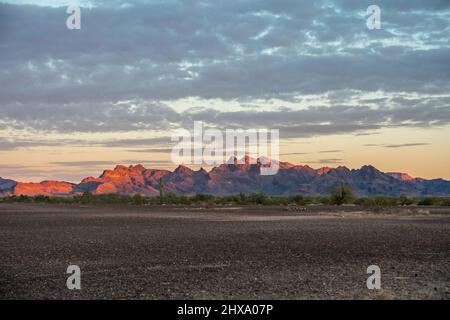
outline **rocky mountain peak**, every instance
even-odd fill
[[[188,167],[184,165],[179,165],[174,171],[175,174],[190,174],[194,172],[193,170]]]
[[[114,193],[127,195],[138,194],[149,196],[157,196],[159,192],[159,179],[163,178],[166,191],[173,194],[188,195],[200,193],[219,195],[259,192],[277,196],[297,194],[310,195],[328,195],[332,187],[344,182],[350,185],[356,195],[362,196],[371,195],[395,195],[404,194],[421,196],[425,195],[450,196],[450,182],[442,179],[426,180],[412,177],[405,173],[384,173],[369,164],[358,169],[349,170],[345,165],[334,168],[324,167],[316,170],[306,165],[302,166],[281,162],[278,174],[271,176],[260,175],[261,164],[252,164],[250,158],[244,158],[244,164],[222,164],[207,171],[202,168],[197,171],[183,165],[178,166],[173,172],[168,170],[148,169],[141,165],[129,166],[118,165],[112,170],[105,170],[98,178],[90,177],[84,179],[78,184],[59,181],[43,181],[39,183],[26,183],[0,178],[0,196],[11,195],[48,195],[69,196],[86,192],[97,194],[103,194]]]

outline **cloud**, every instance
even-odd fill
[[[5,151],[12,150],[20,148],[41,147],[50,147],[70,145],[76,146],[75,145],[79,146],[86,145],[86,141],[79,139],[49,139],[17,138],[15,137],[7,138],[0,137],[0,151]]]
[[[54,162],[51,162],[48,164],[53,165],[59,166],[76,167],[95,167],[100,166],[100,167],[117,164],[117,162],[115,161],[58,161]]]
[[[290,153],[280,153],[280,156],[297,155],[304,155],[309,154],[311,153],[301,152],[292,152]]]
[[[355,136],[363,136],[378,135],[382,133],[378,132],[361,132],[359,133],[355,133]]]
[[[326,164],[342,163],[345,160],[338,158],[328,158],[326,159],[322,159],[310,161],[305,161],[308,163]]]
[[[371,31],[366,28],[364,14],[369,2],[337,1],[217,1],[89,1],[93,8],[82,7],[82,30],[67,30],[65,23],[67,16],[64,6],[48,6],[49,2],[42,2],[38,5],[20,5],[16,3],[38,3],[23,1],[0,5],[0,127],[12,130],[28,130],[40,133],[92,133],[142,131],[158,133],[176,128],[191,128],[193,121],[202,121],[215,128],[279,128],[282,139],[337,134],[370,135],[385,127],[412,127],[425,128],[449,125],[450,121],[450,49],[448,43],[450,8],[448,1],[381,1],[377,3],[382,9],[382,30]],[[108,147],[153,147],[170,142],[170,137],[144,138],[80,142]],[[61,142],[13,139],[0,139],[0,148],[7,150],[19,147],[51,145]],[[182,109],[175,107],[176,101],[196,97],[198,104]],[[212,99],[219,99],[225,107],[218,109],[208,107]],[[272,107],[258,108],[259,101],[278,100]],[[238,112],[226,107],[227,102],[237,102],[242,108]],[[308,95],[322,95],[315,101],[308,100]]]
[[[202,121],[220,126],[230,128],[274,128],[274,123],[280,131],[281,138],[311,137],[309,136],[349,133],[358,133],[371,131],[385,127],[420,127],[443,126],[450,123],[450,106],[440,107],[423,105],[393,108],[381,106],[375,108],[362,105],[357,106],[347,105],[337,105],[329,107],[310,107],[305,109],[297,110],[286,108],[282,110],[254,112],[250,111],[221,111],[210,109],[197,110],[191,113],[187,112],[183,114],[184,119]]]
[[[425,146],[432,145],[429,143],[405,143],[401,144],[365,144],[362,146],[371,147],[376,147],[393,148],[399,148],[410,147],[421,146]]]
[[[321,150],[323,151],[318,151],[318,153],[339,153],[343,151],[341,150]]]
[[[4,126],[16,129],[32,129],[49,132],[103,132],[120,131],[143,130],[147,129],[156,130],[170,129],[172,123],[176,123],[182,120],[181,115],[172,109],[162,104],[153,103],[138,101],[129,101],[125,102],[117,101],[118,102],[100,103],[93,103],[45,104],[41,103],[25,104],[17,103],[3,104],[0,109],[0,122],[4,122]]]
[[[98,167],[111,166],[115,166],[119,164],[127,164],[134,165],[138,164],[147,163],[162,165],[172,165],[173,163],[168,160],[146,160],[126,159],[128,160],[108,161],[65,161],[51,162],[48,164],[53,165],[69,167]]]
[[[151,148],[149,149],[130,149],[125,151],[129,152],[144,153],[171,153],[172,151],[172,149],[170,148]]]
[[[38,105],[5,104],[0,107],[0,124],[3,123],[3,127],[18,130],[36,130],[42,132],[70,133],[75,132],[107,132],[152,131],[156,133],[181,128],[192,131],[194,121],[203,121],[207,126],[221,129],[230,128],[248,129],[253,128],[274,128],[274,122],[283,138],[305,137],[319,135],[350,133],[362,134],[385,127],[431,127],[444,126],[450,123],[450,105],[440,106],[431,105],[427,102],[418,105],[393,108],[386,106],[373,107],[369,106],[337,105],[333,106],[313,107],[298,110],[287,108],[271,111],[223,111],[207,108],[201,108],[180,112],[166,105],[136,101],[101,104]],[[142,138],[142,145],[148,146],[157,142],[164,143],[170,142],[170,136],[161,138]],[[104,144],[110,146],[125,146],[130,143],[135,145],[139,140],[104,141]]]
[[[428,143],[407,143],[405,144],[397,144],[385,145],[386,148],[400,148],[407,147],[422,146],[431,145]]]
[[[448,45],[449,26],[448,22],[449,6],[437,1],[427,5],[393,4],[389,1],[380,1],[385,23],[379,33],[366,29],[363,13],[367,7],[364,3],[350,5],[345,1],[302,1],[242,1],[217,1],[130,2],[131,6],[121,6],[124,2],[97,2],[93,9],[82,8],[82,29],[74,31],[65,29],[65,7],[46,7],[0,4],[1,40],[0,61],[2,86],[0,92],[3,103],[20,102],[57,103],[64,104],[85,102],[95,103],[132,99],[153,101],[191,97],[233,99],[282,96],[350,89],[372,91],[381,90],[393,92],[448,92],[450,87],[450,49]]]
[[[121,139],[117,139],[105,141],[96,141],[92,143],[97,143],[104,147],[144,147],[153,146],[166,145],[171,143],[171,136],[163,136],[161,137],[137,138]]]
[[[0,109],[2,120],[9,129],[34,130],[47,133],[98,132],[113,132],[126,134],[131,131],[142,131],[142,133],[135,134],[136,138],[108,139],[89,138],[89,140],[73,139],[46,139],[0,138],[0,149],[8,150],[21,147],[73,145],[128,148],[137,147],[148,149],[152,152],[163,151],[172,145],[170,133],[174,129],[183,128],[193,133],[194,121],[203,121],[205,126],[222,130],[260,128],[279,129],[281,139],[301,138],[324,135],[347,134],[362,134],[383,128],[405,127],[426,128],[444,126],[450,124],[450,106],[433,106],[426,103],[414,106],[391,108],[387,106],[372,107],[368,106],[337,105],[333,106],[313,107],[297,110],[289,108],[283,108],[272,111],[223,111],[207,108],[198,108],[182,112],[178,112],[168,106],[129,101],[93,109],[88,107],[69,109],[65,112],[51,112],[51,107],[45,107],[38,115],[30,115],[25,109],[9,107]],[[324,150],[319,153],[337,152],[340,150]],[[161,132],[168,132],[161,137]],[[84,116],[90,111],[89,117]]]

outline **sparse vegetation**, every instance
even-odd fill
[[[381,196],[359,197],[354,197],[350,188],[344,185],[334,190],[329,197],[319,196],[304,196],[300,195],[286,196],[269,196],[263,193],[241,194],[225,196],[215,196],[207,194],[199,194],[190,196],[176,195],[168,193],[164,193],[163,198],[163,203],[169,205],[280,205],[284,206],[293,205],[301,206],[312,205],[337,205],[350,204],[359,205],[373,211],[380,211],[386,208],[415,205],[422,206],[450,206],[450,197],[418,197],[414,198],[403,195],[396,197]],[[12,196],[0,198],[0,202],[7,203],[42,203],[96,205],[106,204],[143,205],[156,205],[161,204],[161,195],[154,197],[146,197],[138,194],[134,195],[119,195],[115,194],[95,195],[87,192],[82,194],[71,197],[43,196],[45,195],[31,196]]]
[[[366,208],[371,211],[380,212],[387,208],[390,208],[398,205],[398,200],[395,198],[383,196],[376,196],[372,197],[360,198],[355,200],[355,204],[360,205]]]

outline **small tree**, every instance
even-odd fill
[[[331,204],[340,205],[347,203],[351,203],[354,199],[353,192],[351,188],[348,184],[341,183],[339,187],[332,189],[331,194],[330,200]]]

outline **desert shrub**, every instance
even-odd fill
[[[285,202],[285,199],[276,197],[264,197],[261,203],[260,201],[258,204],[269,205],[279,205]]]
[[[243,203],[245,203],[247,201],[247,197],[246,194],[241,192],[239,195],[239,201]]]
[[[245,194],[241,193],[242,194],[235,195],[231,195],[222,197],[218,197],[220,203],[225,204],[236,204],[245,205],[250,203],[250,199]]]
[[[1,197],[0,198],[0,202],[7,203],[21,203],[38,202],[36,201],[35,201],[34,197],[27,196],[23,195],[17,196],[15,195],[11,195],[13,196]]]
[[[410,205],[416,203],[422,206],[439,205],[446,206],[450,206],[450,197],[441,197],[409,198],[404,194],[397,198],[385,196],[375,196],[358,198],[354,198],[351,188],[345,185],[341,185],[341,187],[335,188],[331,196],[327,197],[320,196],[310,197],[306,197],[301,195],[287,196],[268,196],[263,193],[254,193],[247,195],[243,193],[219,197],[207,194],[199,194],[191,196],[178,195],[167,193],[164,197],[164,203],[178,205],[206,204],[227,205],[225,204],[244,205],[254,204],[269,205],[307,205],[311,204],[338,205],[346,203],[354,203],[376,211],[383,210],[388,207]],[[40,195],[32,197],[23,195],[19,196],[11,196],[0,198],[0,202],[8,203],[17,202],[25,203],[29,202],[42,203],[91,204],[126,204],[139,205],[150,204],[155,205],[160,203],[159,197],[147,197],[137,194],[132,196],[112,194],[96,195],[87,192],[83,194],[70,197],[48,196]]]
[[[168,193],[164,195],[163,202],[166,204],[175,204],[181,200],[177,198],[177,196],[171,193]],[[158,204],[160,201],[159,196],[157,199],[155,196],[155,198]]]
[[[397,199],[395,198],[384,196],[374,196],[370,197],[366,197],[357,199],[354,203],[362,206],[368,209],[369,210],[379,212],[379,211],[383,211],[387,208],[396,206],[397,204]]]
[[[326,205],[330,205],[332,204],[332,200],[331,197],[319,197],[319,196],[314,198],[313,203],[318,204]]]
[[[42,195],[38,195],[34,197],[33,198],[33,202],[44,203],[48,203],[50,202],[50,198],[47,196]]]
[[[72,198],[72,203],[83,204],[134,204],[136,201],[141,203],[145,202],[145,198],[142,198],[140,195],[136,198],[129,196],[113,194],[94,195],[88,192],[86,192],[81,195],[77,195]]]
[[[15,198],[16,203],[17,202],[26,203],[31,202],[33,201],[32,197],[30,197],[25,195],[21,195]]]
[[[213,201],[215,197],[211,195],[207,194],[196,194],[196,195],[192,197],[192,201],[195,203],[207,202],[211,202]]]
[[[289,198],[288,201],[290,203],[294,203],[298,205],[307,205],[312,203],[315,201],[311,198],[308,198],[301,195],[297,195]]]
[[[352,203],[354,200],[353,192],[351,188],[348,184],[340,183],[342,184],[338,187],[334,188],[331,190],[330,203],[334,205],[340,205],[348,203]]]
[[[263,193],[252,193],[248,198],[248,201],[249,199],[250,203],[259,204],[264,204],[268,200],[266,195]]]
[[[355,199],[354,204],[362,206],[367,206],[368,204],[368,198],[366,197],[361,197],[363,198],[359,198]]]
[[[5,203],[9,203],[14,202],[14,201],[13,197],[15,196],[7,196],[9,197],[5,197],[1,198],[1,202]]]
[[[269,204],[276,205],[284,206],[294,204],[299,204],[293,200],[293,197],[282,197],[276,196],[278,197],[268,197],[269,199],[269,203],[266,202],[265,204]]]
[[[406,195],[402,194],[398,199],[397,203],[401,206],[405,206],[412,205],[414,202],[414,200],[407,197]]]
[[[424,198],[420,199],[417,204],[420,206],[429,206],[438,204],[438,202],[436,198],[428,197]]]
[[[84,204],[88,204],[93,202],[94,201],[94,197],[91,193],[87,192],[86,192],[81,195],[77,195],[73,197],[74,204],[75,203]]]
[[[377,205],[379,205],[385,207],[392,207],[397,205],[397,201],[396,199],[392,197],[382,196],[377,196],[373,197],[373,199]]]
[[[47,199],[46,203],[55,204],[72,203],[73,201],[74,200],[70,197],[63,197],[54,196],[50,197],[47,197]]]
[[[132,197],[132,203],[136,205],[142,205],[146,203],[145,198],[144,198],[139,194],[137,194]]]

